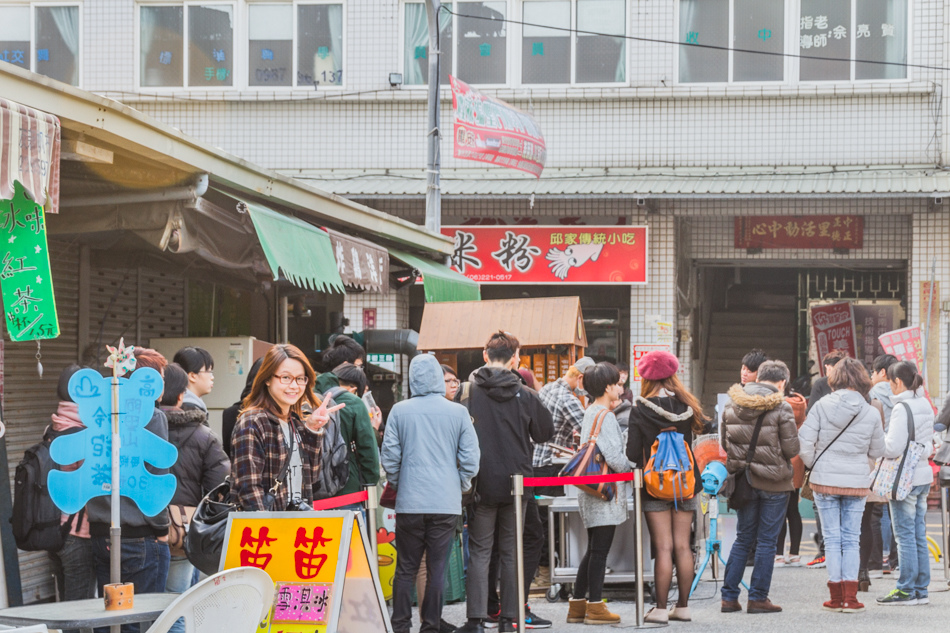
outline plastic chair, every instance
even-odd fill
[[[252,633],[257,630],[259,624],[268,614],[273,605],[276,591],[273,580],[262,570],[250,566],[220,572],[207,578],[182,594],[169,605],[146,633],[167,633],[173,624],[180,618],[184,619],[186,633]]]
[[[45,624],[40,624],[38,625],[32,625],[25,627],[16,628],[2,625],[0,625],[0,632],[7,633],[48,633],[49,630]]]

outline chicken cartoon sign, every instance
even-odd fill
[[[479,283],[528,284],[645,284],[647,280],[647,226],[542,226],[500,225],[496,226],[465,226],[443,227],[443,233],[454,238],[455,246],[451,262],[454,270]]]

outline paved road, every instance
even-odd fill
[[[782,567],[774,570],[771,599],[784,608],[783,613],[771,615],[750,615],[746,613],[722,614],[720,610],[719,583],[701,582],[690,604],[694,622],[703,632],[754,633],[778,630],[782,627],[793,627],[798,630],[819,631],[844,626],[847,632],[860,629],[861,633],[891,633],[908,630],[929,631],[946,631],[950,613],[950,593],[943,577],[943,568],[934,563],[932,571],[931,604],[917,607],[882,607],[875,604],[874,598],[887,593],[896,586],[896,577],[887,576],[874,580],[870,592],[858,595],[868,609],[862,614],[843,614],[826,612],[821,609],[821,603],[828,598],[826,586],[827,574],[825,569],[792,568]],[[567,602],[549,603],[542,597],[531,598],[530,604],[535,613],[554,622],[553,630],[569,633],[591,632],[591,628],[581,624],[566,624]],[[622,625],[636,625],[635,607],[632,594],[614,591],[608,595],[609,608],[622,616]],[[802,560],[811,560],[817,550],[810,538],[815,523],[806,519],[802,549]],[[457,626],[465,621],[465,603],[446,605],[443,617]],[[928,532],[939,542],[940,527],[939,516],[935,513],[928,517]],[[674,628],[689,628],[689,623],[670,623]],[[745,605],[746,597],[744,590],[739,602]],[[746,572],[747,582],[751,571],[749,567]],[[705,578],[712,578],[708,569]]]

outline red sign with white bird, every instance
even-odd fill
[[[533,226],[504,225],[499,226],[461,226],[443,227],[442,232],[454,238],[455,246],[451,265],[454,270],[479,283],[529,284],[647,284],[647,226]]]

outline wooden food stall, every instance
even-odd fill
[[[521,365],[531,369],[541,384],[556,380],[584,353],[587,343],[579,297],[553,297],[478,301],[429,303],[425,305],[419,336],[418,349],[423,352],[434,352],[440,362],[453,367],[460,376],[465,376],[484,364],[482,351],[491,334],[500,330],[513,334],[521,343]]]

